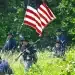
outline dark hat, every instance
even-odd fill
[[[61,41],[59,40],[57,40],[56,43],[60,43],[61,45]]]
[[[25,39],[24,38],[20,38],[20,41],[25,41]]]
[[[24,36],[21,34],[19,36],[20,41],[24,41],[28,42],[28,38]]]
[[[30,40],[26,39],[22,41],[29,42],[29,41]]]
[[[13,33],[12,32],[8,32],[8,35],[13,35]]]
[[[61,29],[57,29],[56,32],[61,32],[62,30]]]
[[[28,42],[28,40],[24,38],[20,38],[20,41],[24,41]]]
[[[64,28],[63,30],[62,28],[61,32],[65,32]]]

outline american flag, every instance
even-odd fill
[[[37,8],[33,6],[36,6],[32,4],[36,4],[33,2],[31,3],[29,4],[31,5],[27,5],[26,14],[25,12],[24,20],[24,24],[29,26],[35,29],[37,33],[41,36],[42,34],[43,29],[48,25],[48,23],[52,22],[56,17],[55,16],[51,10],[46,4],[46,3],[39,4],[41,5]],[[32,1],[33,1],[34,0],[32,0]]]

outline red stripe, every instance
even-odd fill
[[[39,35],[40,34],[42,33],[41,30],[36,27],[36,25],[35,25],[29,21],[25,21],[24,19],[24,24],[26,24],[31,27],[35,29]],[[41,25],[38,20],[37,20],[30,15],[25,14],[27,15],[23,18],[28,18],[36,22],[38,25],[39,26],[41,27]],[[40,20],[40,18],[33,10],[29,9],[27,9],[26,12],[28,12],[34,15]],[[35,9],[34,8],[34,10],[35,10]],[[38,12],[37,11],[37,13],[38,13]]]
[[[44,24],[44,22],[42,22],[40,18],[43,18],[47,23],[49,23],[48,19],[47,18],[43,16],[43,14],[41,14],[40,12],[37,12],[37,10],[33,8],[35,11],[32,10],[31,9],[27,8],[26,13],[28,12],[34,15],[34,16],[31,16],[30,14],[26,14],[24,18],[27,18],[33,21],[37,22],[35,24],[32,22],[24,20],[24,24],[25,24],[31,27],[34,28],[39,35],[42,35],[42,31],[38,27],[40,27],[42,29],[41,25],[44,27],[46,27],[47,26],[47,24]],[[52,18],[55,18],[54,15],[51,10],[48,7],[45,3],[42,4],[46,9],[48,11],[48,13],[42,7],[40,7],[38,9],[40,9],[50,19],[50,23],[52,21]],[[39,20],[38,20],[34,17],[35,15]],[[35,25],[37,24],[38,26]],[[40,24],[40,22],[42,23]],[[51,17],[53,17],[51,18]],[[35,12],[36,11],[36,12]],[[37,12],[37,13],[36,12]],[[49,14],[48,14],[49,13]],[[40,21],[40,22],[39,22]]]
[[[29,12],[33,14],[39,19],[40,19],[38,15],[33,11],[29,9],[27,9],[26,12]]]
[[[38,25],[39,26],[41,27],[41,24],[37,21],[39,20],[34,19],[32,16],[28,15],[26,15],[25,18],[28,18],[36,22]]]
[[[36,19],[36,23],[39,24],[37,25],[41,27],[41,25]]]
[[[50,19],[51,19],[49,15],[48,16],[49,11],[48,14],[42,7],[38,8]],[[45,5],[43,3],[43,6],[47,9]]]
[[[36,25],[33,24],[33,23],[26,21],[24,21],[24,25],[25,24],[31,27],[36,30]]]
[[[32,13],[34,15],[39,19],[41,18],[33,11],[29,9],[28,8],[26,12]],[[35,19],[37,24],[41,27],[41,24],[39,23],[40,22]],[[37,11],[37,13],[38,13],[38,12]],[[31,15],[30,14],[30,16],[31,16]]]
[[[36,29],[36,24],[35,26],[32,22],[26,21],[23,22],[28,25],[29,26],[30,26],[38,31],[39,34],[41,34],[41,32],[37,27]],[[32,16],[28,15],[26,15],[25,18],[28,18],[38,23],[39,26],[41,27],[41,26],[38,22],[38,21],[33,18]]]
[[[45,25],[42,21],[42,26],[44,26],[44,27],[48,25],[46,23]]]
[[[40,13],[39,14],[41,18],[43,18],[48,24],[48,20]]]
[[[49,8],[49,13],[51,13],[53,18],[55,19],[55,17],[53,13],[49,7],[48,10]]]
[[[44,3],[45,6],[51,17],[54,17],[52,13],[51,12],[50,8]]]
[[[43,5],[46,9],[47,10],[49,19],[51,19],[52,21],[48,8],[44,2]]]
[[[25,24],[31,27],[36,30],[36,31],[40,36],[42,34],[41,30],[38,29],[35,25],[30,22],[26,21],[24,21],[24,25]]]
[[[36,20],[31,16],[29,15],[26,15],[25,18],[28,18],[34,21]]]
[[[40,35],[43,33],[37,28],[36,27],[36,32]]]

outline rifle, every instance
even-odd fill
[[[23,52],[21,52],[15,60],[16,62],[20,57],[27,49],[27,48],[26,48]],[[28,48],[32,47],[32,46],[38,42],[39,41],[41,40],[39,39],[35,42],[34,43],[34,44],[30,45]]]

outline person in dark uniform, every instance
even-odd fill
[[[37,52],[33,45],[29,44],[28,41],[29,40],[22,40],[23,42],[21,48],[21,52],[23,52],[22,56],[24,61],[25,71],[28,71],[29,69],[32,65],[32,64],[37,62],[37,58],[36,53]]]
[[[63,30],[61,29],[59,29],[57,30],[56,41],[60,41],[61,42],[62,50],[63,55],[64,55],[67,42],[67,38],[66,35],[65,35]]]
[[[54,55],[58,57],[62,56],[62,49],[61,42],[60,41],[56,41],[55,46],[53,48]]]
[[[0,75],[5,75],[6,74],[10,75],[13,74],[12,69],[11,70],[9,63],[8,65],[8,61],[2,59],[0,55]]]
[[[7,38],[7,39],[3,48],[3,50],[7,50],[8,51],[13,49],[13,51],[16,47],[16,40],[14,38],[12,33],[10,32],[9,31]]]

